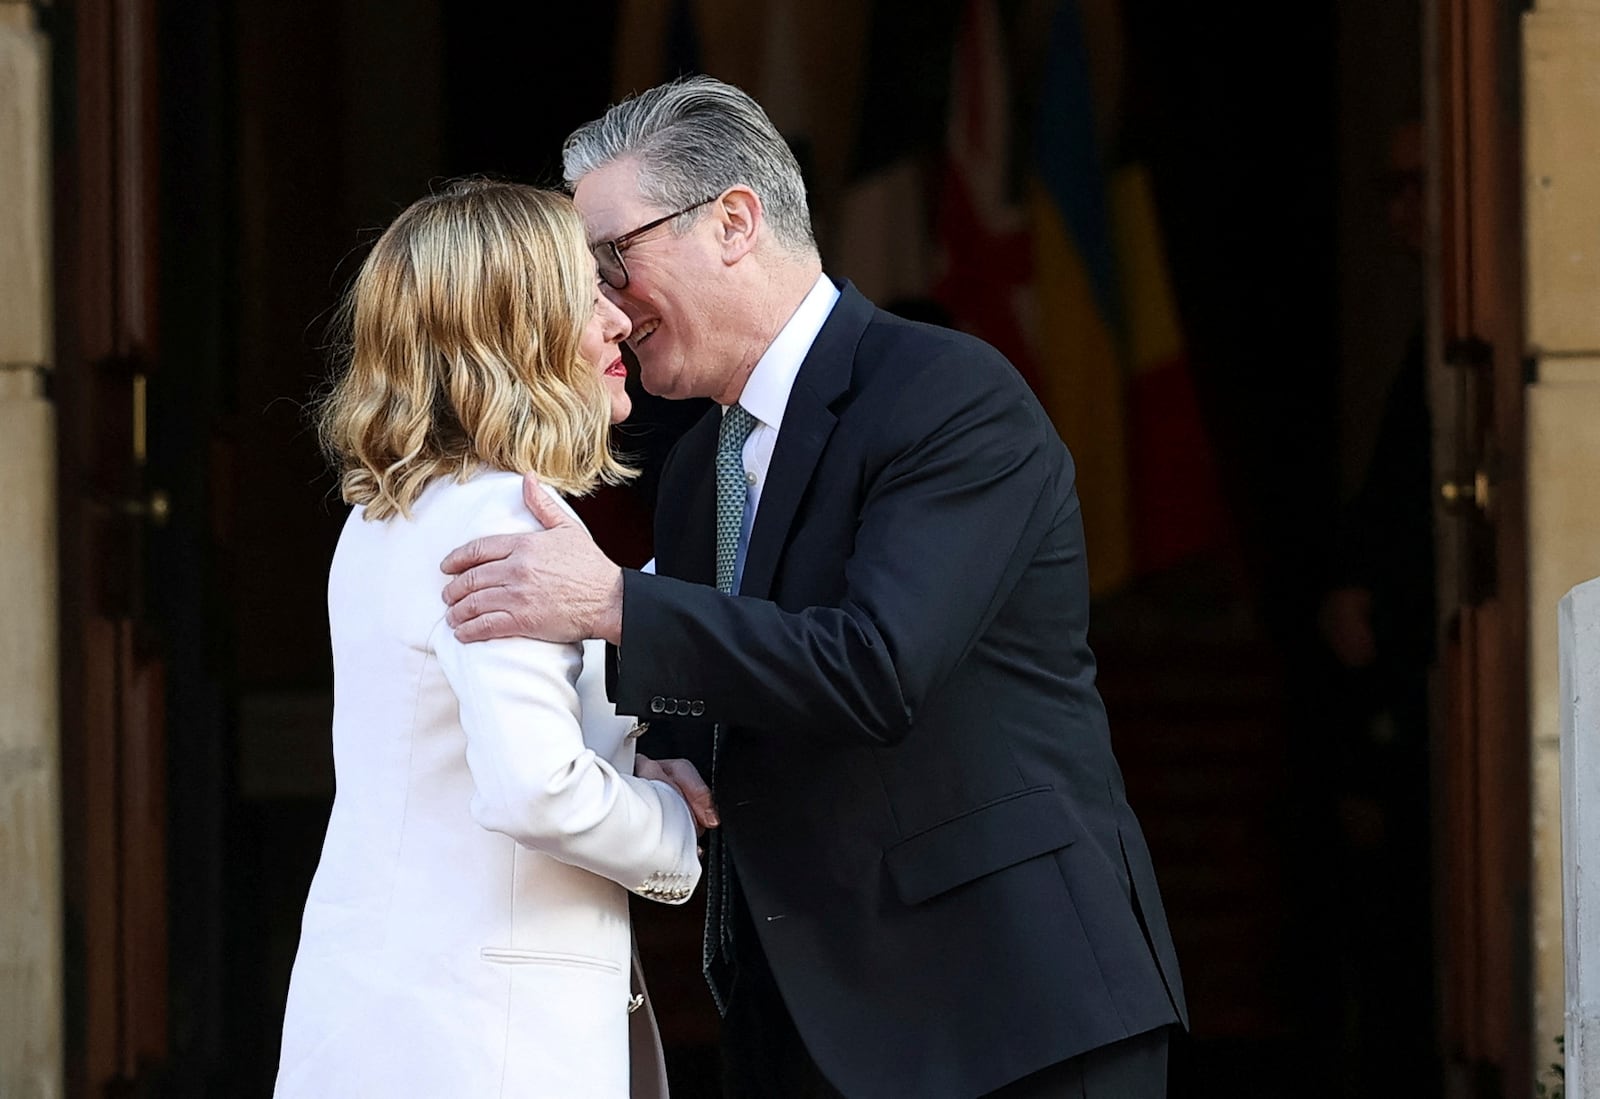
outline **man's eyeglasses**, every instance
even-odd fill
[[[629,275],[623,256],[624,250],[635,240],[644,234],[674,219],[715,201],[721,195],[715,195],[651,221],[617,237],[593,244],[593,252],[596,258],[599,277],[608,286],[617,290],[625,289],[629,282]]]

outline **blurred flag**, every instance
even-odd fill
[[[818,223],[825,265],[831,274],[850,278],[865,295],[884,307],[926,315],[935,274],[931,192],[947,126],[951,51],[955,42],[961,0],[873,0],[866,18],[865,51],[853,104],[844,109],[854,128],[844,187]]]
[[[1120,28],[1116,0],[1066,0],[1025,9],[996,0],[776,0],[752,10],[740,0],[620,0],[616,64],[619,95],[686,71],[705,70],[755,92],[803,161],[827,270],[852,279],[877,303],[920,317],[942,316],[1000,348],[1031,383],[1076,460],[1095,594],[1106,593],[1221,542],[1226,527],[1212,454],[1201,420],[1148,173],[1138,164],[1109,170],[1103,156],[1105,134],[1114,132],[1120,77]],[[1024,107],[1013,60],[1023,51],[1039,61]],[[1049,21],[1036,29],[1019,21],[1036,15]],[[1003,13],[1018,21],[1008,40]]]
[[[1209,447],[1199,414],[1147,173],[1135,165],[1109,174],[1103,161],[1097,98],[1084,22],[1076,0],[1062,0],[1052,12],[1031,127],[1015,125],[1013,72],[996,0],[966,0],[953,68],[945,173],[939,201],[938,236],[945,263],[935,292],[957,324],[999,347],[1028,378],[1076,460],[1095,594],[1113,591],[1140,574],[1165,568],[1221,540],[1223,514]],[[1099,9],[1097,48],[1113,52],[1114,13]],[[1031,147],[1019,150],[1012,134],[1031,129]],[[1101,98],[1115,93],[1115,81],[1102,81]]]
[[[1134,568],[1138,575],[1162,570],[1223,541],[1227,533],[1220,483],[1194,385],[1191,365],[1173,291],[1149,173],[1137,163],[1118,170],[1111,180],[1111,208],[1124,314],[1129,379],[1126,391],[1127,435]]]
[[[1123,355],[1118,335],[1122,312],[1103,169],[1097,135],[1088,58],[1076,3],[1063,0],[1052,19],[1033,135],[1033,183],[1030,193],[1034,246],[1036,250],[1041,399],[1076,461],[1089,555],[1092,590],[1097,594],[1122,586],[1133,574]]]
[[[1013,112],[1003,32],[994,0],[967,0],[956,42],[943,173],[935,229],[940,254],[940,275],[932,294],[959,326],[1000,349],[1037,391],[1039,387],[1035,348],[1038,334],[1033,330],[1034,262],[1026,206],[1017,199],[1011,137]]]

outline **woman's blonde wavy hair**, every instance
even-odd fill
[[[458,180],[407,208],[383,233],[362,265],[336,316],[338,370],[334,384],[315,412],[319,435],[346,503],[364,505],[368,520],[410,515],[410,507],[431,481],[446,474],[463,481],[482,468],[534,473],[558,491],[577,496],[633,475],[610,450],[610,401],[595,365],[581,359],[579,339],[594,310],[596,277],[580,219],[568,197],[528,186],[480,179]]]

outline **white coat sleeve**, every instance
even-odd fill
[[[471,806],[473,817],[484,828],[505,834],[526,846],[619,883],[633,893],[666,903],[682,903],[691,893],[700,875],[695,825],[686,803],[673,786],[621,773],[584,744],[575,684],[582,666],[582,647],[514,638],[462,644],[442,619],[430,638],[444,675],[458,699],[468,766],[475,788]]]

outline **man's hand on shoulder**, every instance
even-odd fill
[[[524,502],[545,530],[526,534],[494,535],[476,539],[454,550],[441,565],[442,572],[452,576],[442,595],[448,607],[447,621],[462,642],[517,636],[564,643],[599,637],[619,645],[621,638],[622,570],[605,556],[585,530],[562,509],[531,474],[524,479]]]

